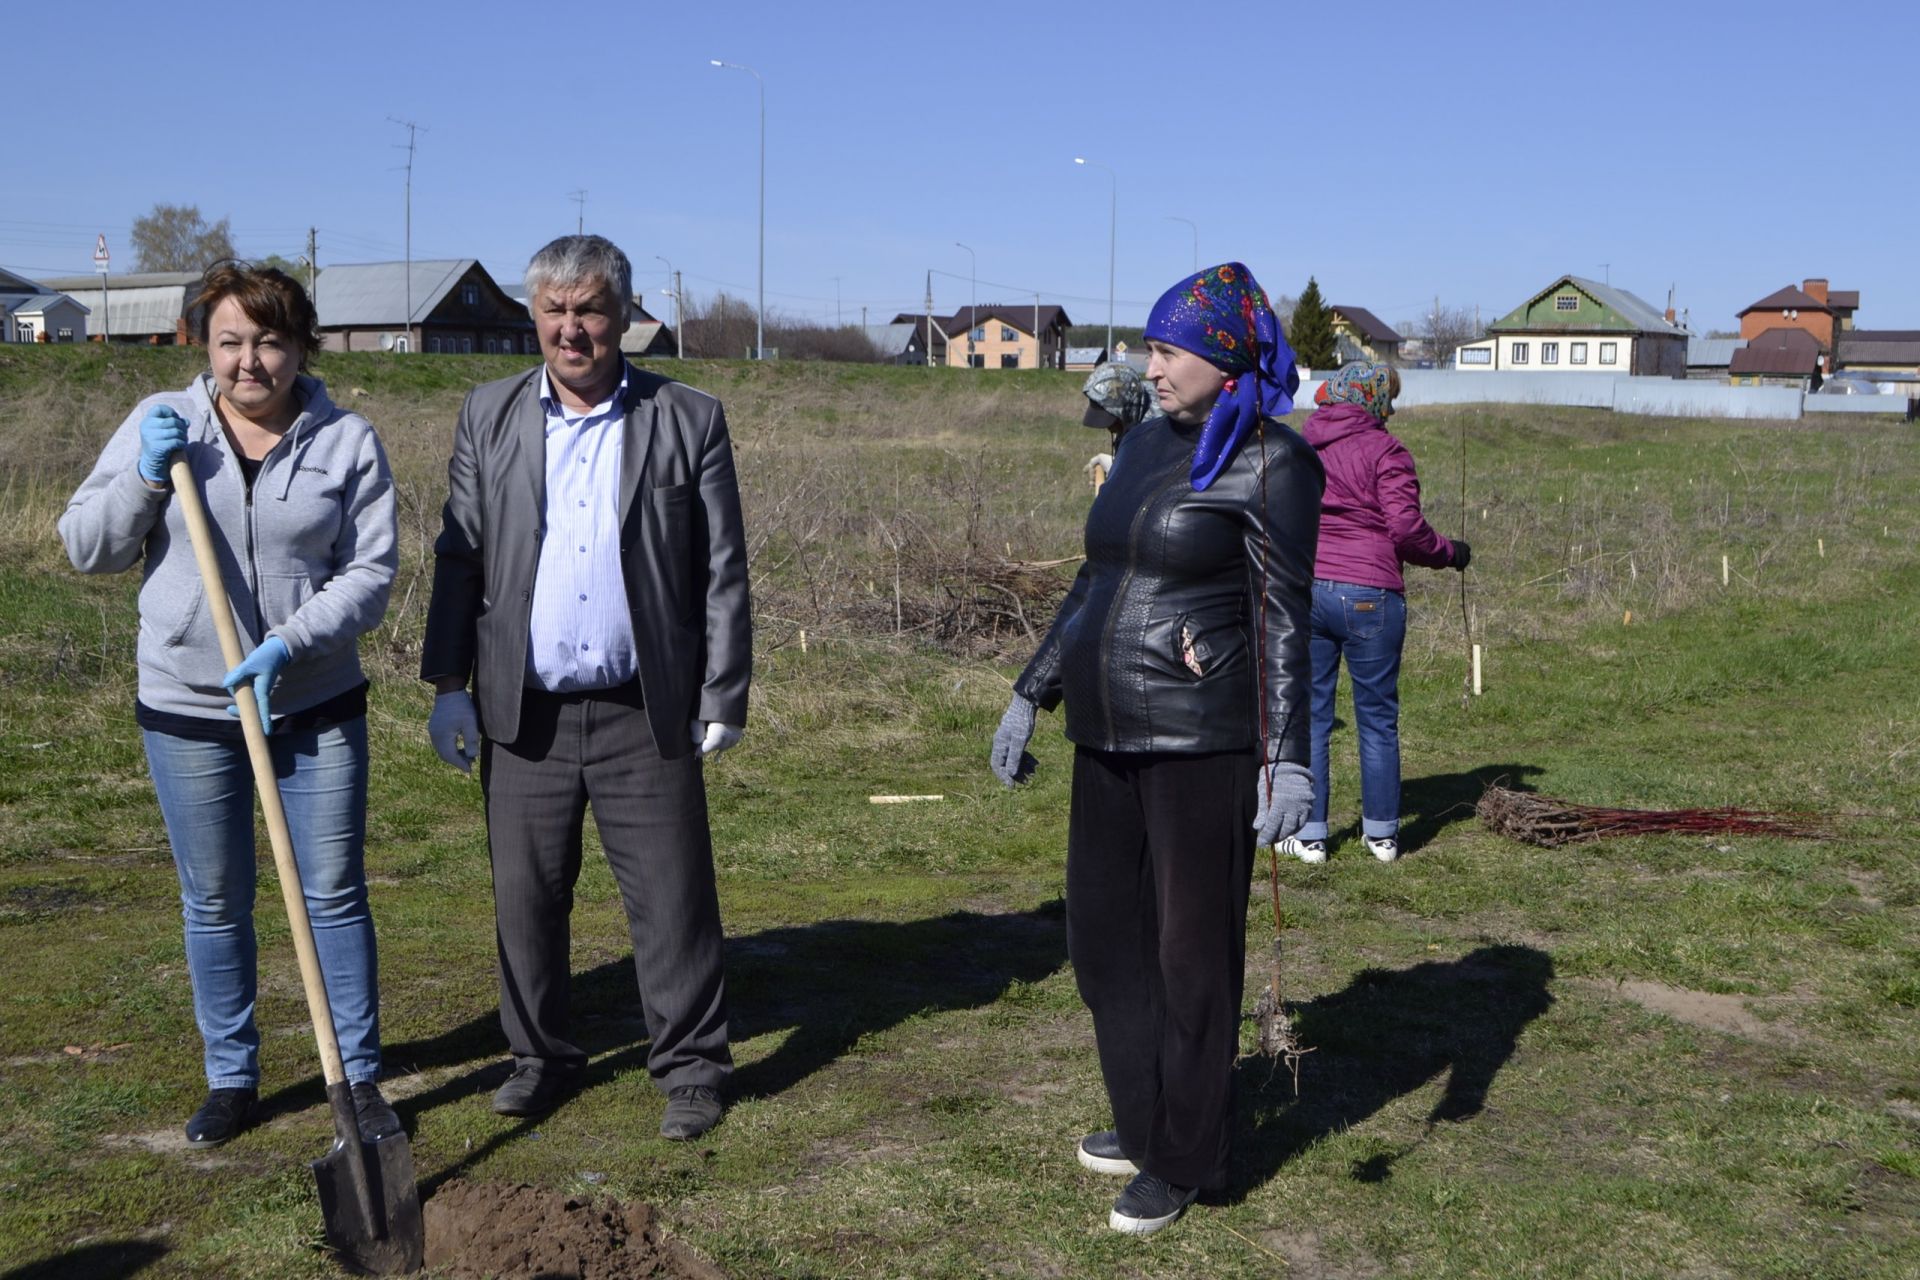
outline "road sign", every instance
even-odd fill
[[[110,255],[104,234],[98,234],[93,257],[98,271],[106,271],[109,265]]]

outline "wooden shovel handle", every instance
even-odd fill
[[[344,1069],[318,959],[294,850],[269,749],[251,683],[242,683],[234,692],[257,791],[268,831],[326,1084],[331,1085],[344,1081]],[[240,664],[245,656],[224,585],[210,524],[189,463],[181,452],[170,463],[169,476],[187,528],[225,662],[230,669]]]

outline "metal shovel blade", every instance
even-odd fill
[[[382,1275],[413,1272],[424,1262],[424,1228],[409,1143],[404,1132],[376,1142],[337,1138],[330,1153],[311,1163],[319,1191],[326,1240],[346,1266],[364,1273]]]

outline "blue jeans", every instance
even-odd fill
[[[258,1088],[260,1040],[254,1019],[256,988],[254,787],[245,743],[202,741],[145,729],[144,744],[181,885],[187,959],[209,1088]],[[363,863],[368,772],[366,727],[363,717],[325,730],[272,735],[269,741],[346,1075],[350,1082],[372,1081],[379,1073],[376,952]]]
[[[1351,681],[1360,760],[1363,834],[1376,838],[1394,837],[1398,829],[1400,793],[1399,705],[1397,684],[1406,624],[1405,595],[1389,589],[1316,579],[1313,584],[1311,653],[1312,665],[1311,756],[1314,796],[1310,819],[1297,835],[1300,840],[1324,840],[1328,837],[1329,753],[1340,664],[1343,654]]]

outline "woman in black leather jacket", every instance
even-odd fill
[[[1308,816],[1311,586],[1323,475],[1314,451],[1278,418],[1290,411],[1298,373],[1262,290],[1240,263],[1202,271],[1166,292],[1149,315],[1149,373],[1162,413],[1129,430],[1087,519],[1085,563],[1039,650],[1023,672],[994,742],[993,769],[1009,786],[1026,779],[1034,762],[1025,752],[1038,709],[1066,704],[1066,735],[1076,744],[1067,866],[1068,944],[1080,991],[1090,1009],[1116,1128],[1081,1139],[1079,1161],[1098,1172],[1133,1175],[1108,1218],[1113,1229],[1141,1235],[1171,1224],[1202,1191],[1225,1187],[1232,1112],[1231,1080],[1243,990],[1244,932],[1254,849],[1294,833]]]

